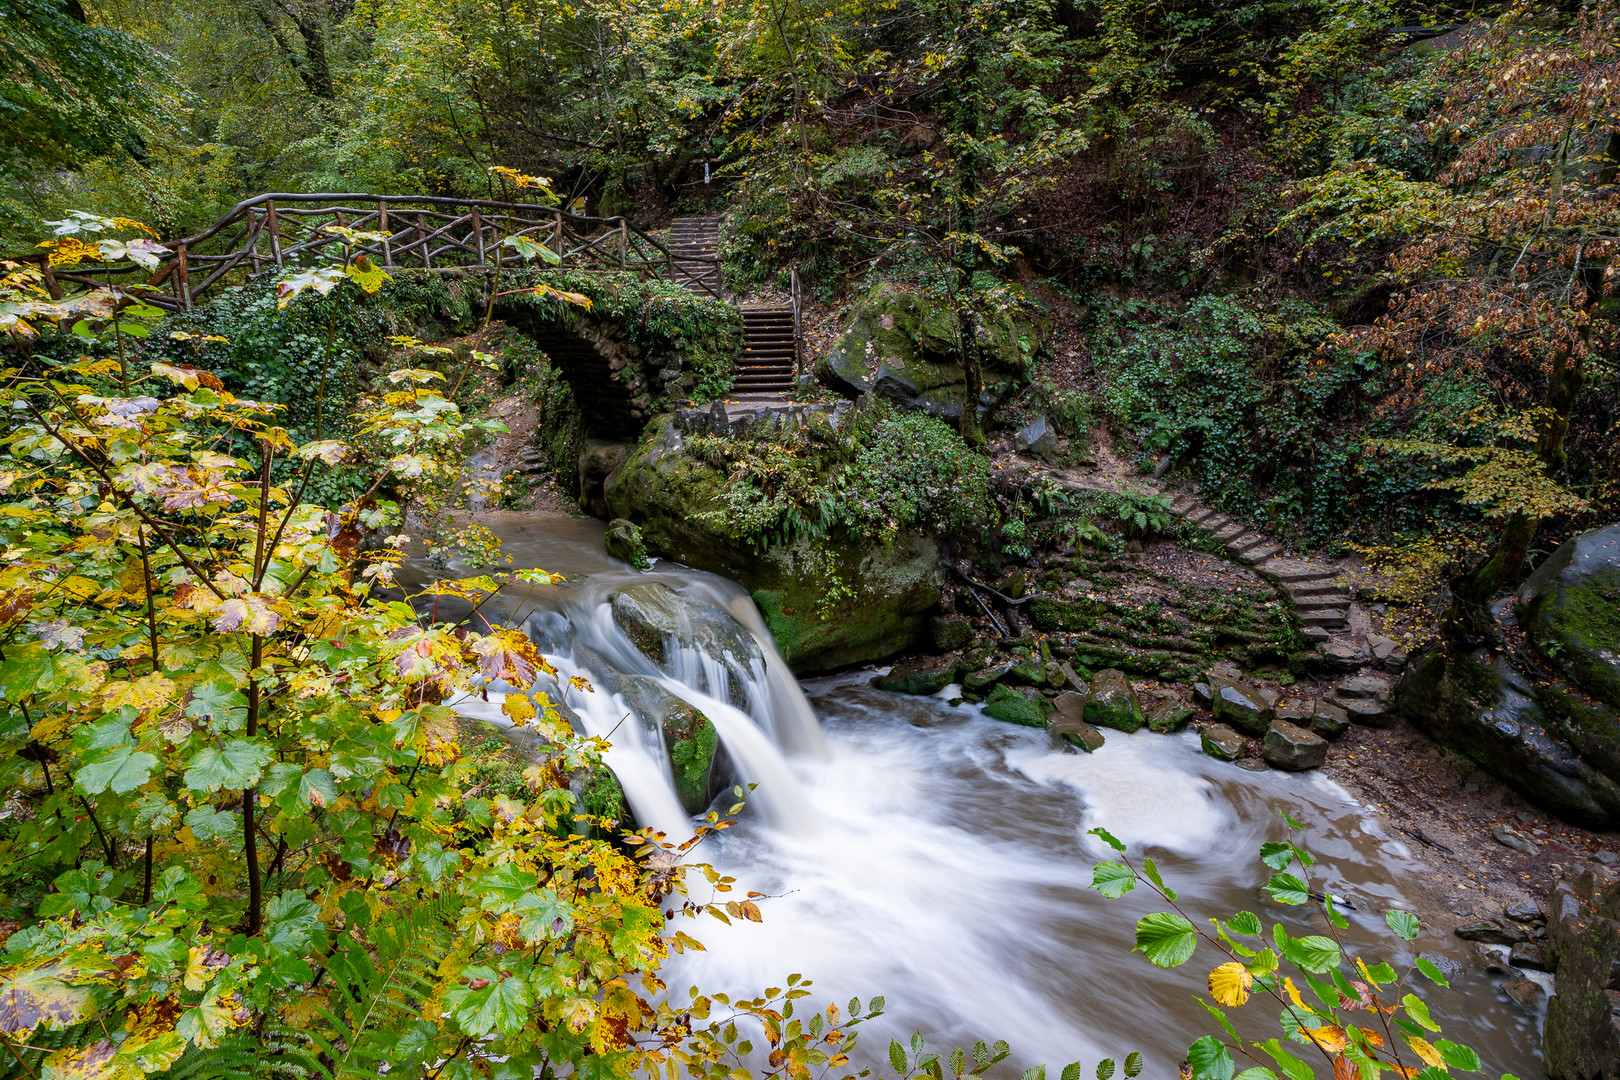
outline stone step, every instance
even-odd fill
[[[1341,627],[1348,625],[1348,614],[1346,609],[1327,609],[1317,611],[1301,612],[1299,616],[1302,626]]]
[[[1171,513],[1177,516],[1186,516],[1201,506],[1197,499],[1189,495],[1182,495],[1173,501],[1170,508]]]
[[[1294,607],[1300,612],[1316,610],[1344,610],[1352,603],[1348,597],[1340,595],[1324,595],[1316,597],[1294,598]]]
[[[1219,514],[1215,510],[1204,507],[1198,507],[1188,513],[1185,519],[1188,523],[1206,528],[1205,523],[1219,518],[1224,521],[1224,516]]]
[[[1244,533],[1245,527],[1239,523],[1229,522],[1225,525],[1213,530],[1212,534],[1216,540],[1226,543],[1235,539]]]
[[[1296,599],[1311,596],[1339,594],[1344,592],[1343,583],[1335,576],[1331,578],[1289,585],[1288,590]]]
[[[1241,561],[1251,566],[1261,563],[1282,553],[1284,549],[1282,545],[1274,542],[1270,542],[1244,552],[1240,557]]]
[[[1331,640],[1333,635],[1329,629],[1319,626],[1303,626],[1301,633],[1306,640],[1320,643]]]
[[[1269,542],[1269,538],[1257,532],[1249,531],[1242,534],[1227,544],[1227,551],[1235,556],[1241,556],[1247,552],[1259,548]]]
[[[1282,558],[1276,558],[1257,567],[1263,574],[1285,584],[1308,583],[1337,579],[1337,571],[1308,565],[1297,560]]]

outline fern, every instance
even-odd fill
[[[451,950],[455,934],[450,920],[460,909],[463,899],[453,894],[431,900],[372,929],[370,948],[350,936],[343,939],[327,963],[335,984],[332,1007],[319,1009],[330,1031],[308,1036],[321,1053],[316,1065],[323,1080],[346,1080],[350,1077],[374,1077],[402,1066],[398,1046],[406,1028],[420,1017],[420,1005],[435,993],[434,972],[441,958]]]

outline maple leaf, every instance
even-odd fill
[[[64,959],[59,958],[0,970],[0,1033],[23,1036],[41,1026],[63,1028],[85,1019],[91,1011],[92,1001],[88,988],[71,985],[68,980],[80,977],[84,973]]]
[[[537,666],[544,665],[533,644],[523,632],[514,630],[498,630],[474,640],[471,646],[472,651],[479,661],[481,675],[487,681],[504,680],[521,689],[526,688],[534,681]]]
[[[216,629],[226,632],[242,631],[261,636],[273,632],[280,623],[280,615],[271,607],[272,599],[256,592],[223,601],[216,609],[212,624]]]

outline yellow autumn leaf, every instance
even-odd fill
[[[1432,1044],[1423,1038],[1403,1033],[1406,1041],[1414,1052],[1428,1066],[1446,1069],[1441,1055]]]
[[[1344,1049],[1348,1044],[1348,1039],[1342,1028],[1334,1025],[1327,1025],[1314,1029],[1301,1029],[1301,1034],[1306,1034],[1319,1046],[1323,1049],[1335,1053]]]
[[[535,717],[536,711],[532,700],[526,695],[522,693],[513,693],[506,696],[502,704],[502,711],[516,725],[520,726]]]
[[[1249,999],[1253,976],[1242,963],[1228,961],[1211,971],[1208,977],[1208,985],[1211,995],[1217,1004],[1228,1007],[1241,1006]]]

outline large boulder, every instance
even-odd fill
[[[817,379],[836,392],[852,398],[868,393],[947,419],[959,419],[966,388],[954,318],[945,302],[932,300],[894,285],[883,285],[864,298],[852,311],[847,328],[816,367]],[[1030,314],[1006,315],[979,331],[984,353],[983,390],[978,407],[989,410],[1025,383],[1032,358],[1044,334],[1044,325]]]
[[[1124,674],[1116,669],[1106,669],[1097,673],[1084,706],[1084,719],[1094,726],[1112,728],[1129,734],[1139,730],[1145,722],[1144,712],[1134,689]]]
[[[937,693],[954,682],[961,668],[961,661],[950,658],[931,658],[914,659],[895,665],[888,674],[877,679],[875,685],[880,689],[893,692],[917,695],[929,695]]]
[[[1248,736],[1259,737],[1267,732],[1275,714],[1274,708],[1256,688],[1241,680],[1212,675],[1209,677],[1212,693],[1211,710],[1216,720]]]
[[[1609,705],[1620,709],[1620,524],[1578,535],[1559,547],[1526,582],[1519,595],[1525,606],[1522,622],[1544,656],[1580,687]]]
[[[1300,726],[1279,719],[1274,720],[1263,741],[1263,759],[1275,768],[1291,771],[1302,771],[1321,767],[1326,761],[1328,745],[1325,739]]]
[[[939,544],[933,536],[900,536],[889,544],[867,544],[839,538],[805,536],[758,551],[726,528],[723,475],[686,451],[670,417],[657,418],[650,434],[603,484],[608,513],[638,523],[648,550],[682,563],[737,580],[752,593],[784,659],[798,672],[818,671],[884,659],[905,649],[924,631],[928,617],[938,604],[943,581]]]
[[[650,728],[656,727],[661,733],[682,807],[690,814],[701,814],[715,794],[723,778],[715,776],[714,765],[719,742],[717,732],[704,713],[651,678],[623,674],[604,667],[608,674],[603,688],[619,694],[626,706]]]
[[[1600,830],[1620,825],[1620,785],[1590,759],[1601,761],[1603,752],[1613,751],[1620,765],[1620,739],[1604,738],[1599,721],[1591,720],[1591,747],[1584,755],[1559,736],[1572,724],[1546,688],[1537,687],[1508,658],[1457,654],[1441,645],[1414,658],[1395,690],[1396,707],[1415,726],[1508,784],[1533,803],[1575,823]]]
[[[1592,878],[1559,881],[1551,896],[1552,911],[1547,930],[1551,947],[1549,961],[1556,969],[1555,993],[1548,1004],[1542,1039],[1545,1072],[1558,1080],[1582,1080],[1620,1075],[1620,1020],[1614,1009],[1615,972],[1620,971],[1620,922],[1615,921],[1620,889],[1613,885],[1596,894]]]
[[[1003,684],[995,686],[986,699],[983,708],[985,715],[1001,721],[1031,727],[1044,728],[1046,724],[1047,708],[1045,700],[1038,692],[1021,690]]]

